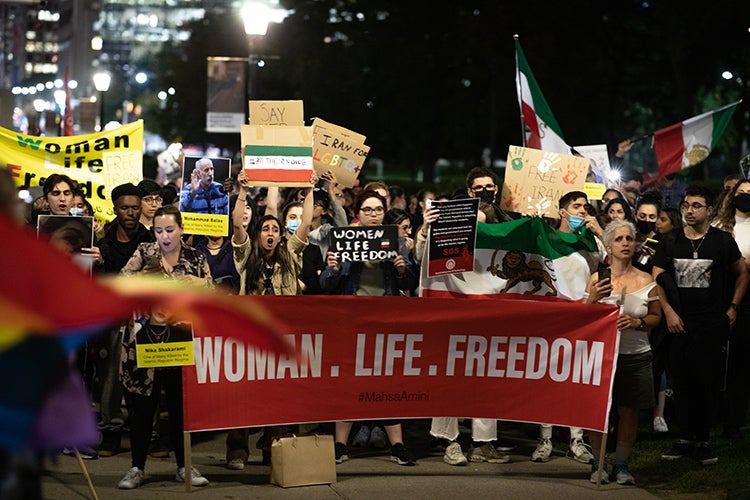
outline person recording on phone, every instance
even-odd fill
[[[208,214],[219,214],[228,215],[229,199],[228,194],[224,192],[222,184],[214,181],[214,165],[211,159],[207,158],[202,158],[197,161],[191,174],[190,183],[184,186],[180,194],[180,212],[186,212]]]
[[[605,303],[618,305],[622,308],[616,324],[620,332],[619,353],[613,389],[613,402],[616,406],[619,418],[617,441],[612,478],[622,485],[632,485],[636,483],[628,468],[628,462],[636,440],[640,410],[653,407],[655,403],[652,370],[652,355],[648,335],[649,330],[660,323],[661,313],[655,282],[650,275],[635,268],[632,264],[635,247],[636,230],[632,223],[622,220],[614,220],[605,227],[602,237],[609,259],[610,267],[602,268],[591,276],[587,285],[585,303]],[[590,432],[590,438],[594,461],[592,467],[591,481],[597,483],[602,433]],[[602,475],[602,483],[610,480],[605,465]]]

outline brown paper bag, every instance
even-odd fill
[[[296,436],[279,438],[274,440],[271,446],[271,470],[270,483],[284,487],[290,487],[321,484],[328,484],[336,482],[336,469],[333,437],[328,435],[315,435],[313,436]]]

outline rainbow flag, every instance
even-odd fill
[[[173,317],[192,322],[194,330],[217,329],[243,341],[271,351],[289,353],[289,348],[283,339],[281,324],[253,301],[208,292],[204,289],[192,289],[177,281],[148,279],[143,277],[121,278],[110,282],[93,280],[64,254],[36,237],[28,228],[20,227],[0,213],[0,228],[5,244],[0,246],[0,257],[6,265],[4,279],[0,281],[0,379],[7,382],[0,385],[0,448],[60,449],[64,446],[86,446],[96,442],[97,431],[90,398],[84,388],[80,375],[71,365],[72,352],[89,337],[125,320],[138,310],[147,310],[157,303],[171,311]]]

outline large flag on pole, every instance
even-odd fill
[[[519,105],[521,111],[524,130],[524,138],[526,147],[564,154],[570,154],[570,148],[565,141],[560,127],[556,120],[535,79],[516,35],[516,82]]]
[[[741,101],[738,101],[713,111],[710,111],[654,132],[654,145],[658,166],[658,177],[652,182],[658,182],[664,177],[702,162],[716,146],[728,125],[735,110]]]

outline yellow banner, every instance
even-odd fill
[[[120,184],[130,182],[137,184],[142,178],[143,121],[139,120],[105,132],[78,136],[46,137],[28,136],[0,127],[0,166],[7,166],[12,172],[18,186],[41,186],[49,175],[56,173],[66,175],[79,182],[84,194],[92,205],[98,219],[108,221],[115,217],[110,197],[112,188]]]

